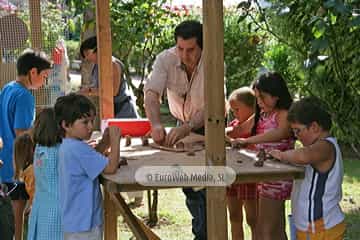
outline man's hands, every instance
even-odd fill
[[[179,140],[189,135],[191,131],[191,127],[187,124],[183,124],[183,125],[171,129],[170,131],[167,135],[165,139],[165,146],[171,147]]]
[[[190,134],[191,130],[190,126],[187,124],[180,125],[182,126],[172,128],[168,134],[166,134],[165,128],[161,125],[152,126],[151,135],[154,141],[155,142],[160,145],[165,145],[163,146],[171,147],[179,140]]]
[[[163,145],[166,137],[166,132],[164,127],[160,124],[158,125],[156,125],[152,126],[151,131],[151,136],[154,142],[160,145]]]

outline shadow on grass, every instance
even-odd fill
[[[358,240],[360,235],[360,208],[353,210],[345,214],[346,223],[347,227],[346,234],[344,240]]]
[[[360,182],[360,160],[358,159],[350,158],[352,159],[346,158],[344,160],[344,171],[345,177],[347,177],[351,179],[355,182]]]

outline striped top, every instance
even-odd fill
[[[344,220],[344,215],[339,204],[341,200],[342,196],[343,166],[341,151],[335,138],[331,137],[328,137],[324,139],[333,144],[335,151],[335,160],[329,171],[323,173],[319,172],[309,164],[305,168],[305,178],[301,181],[295,182],[292,197],[292,210],[295,222],[295,225],[298,230],[313,233],[329,229],[340,223]]]

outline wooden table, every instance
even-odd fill
[[[195,152],[195,156],[188,156],[186,152],[175,153],[151,148],[148,146],[142,146],[139,141],[128,147],[121,146],[120,156],[127,159],[128,165],[121,166],[117,173],[112,175],[102,175],[101,182],[115,205],[117,207],[137,239],[160,239],[131,212],[119,192],[178,187],[182,186],[144,186],[136,182],[135,177],[135,173],[141,166],[173,166],[177,165],[190,166],[201,166],[205,164],[205,150]],[[284,179],[298,179],[304,177],[304,168],[282,163],[277,161],[269,160],[265,161],[263,167],[255,167],[253,163],[257,160],[256,153],[242,150],[226,148],[227,166],[233,168],[236,173],[236,183],[255,182]],[[114,212],[110,205],[111,201],[105,201],[105,217],[105,239],[116,239],[117,233],[116,225],[112,222],[116,220],[116,216],[113,216]],[[113,226],[108,226],[109,223]]]

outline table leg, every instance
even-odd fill
[[[158,201],[158,190],[153,190],[153,198],[151,201],[151,190],[148,190],[149,208],[149,219],[147,225],[150,227],[155,227],[158,221],[157,211]]]
[[[114,207],[113,203],[110,198],[110,194],[105,189],[104,194],[104,206],[105,214],[104,233],[104,240],[117,240],[117,214]]]

